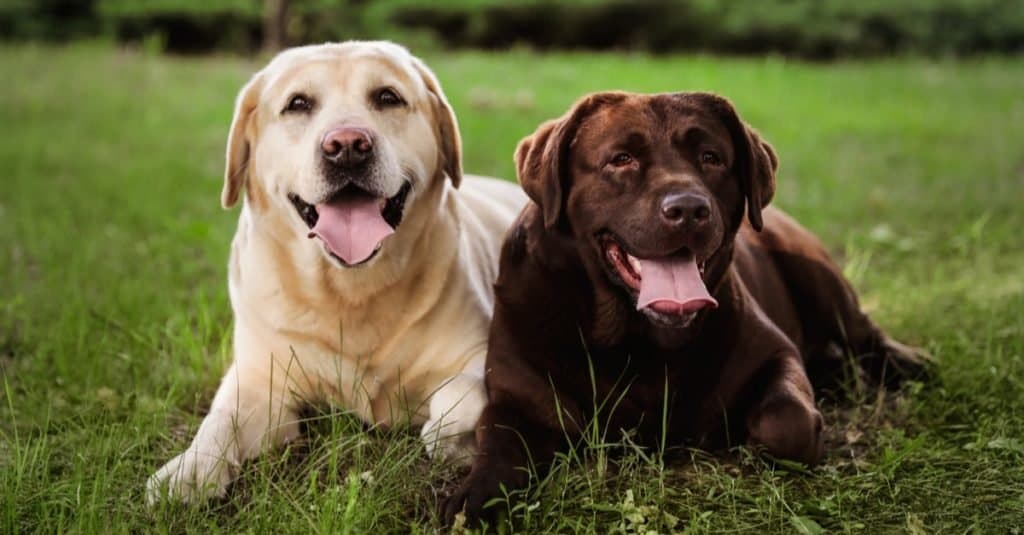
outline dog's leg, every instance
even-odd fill
[[[902,344],[891,338],[861,310],[856,293],[836,265],[817,267],[819,272],[814,276],[821,282],[812,302],[827,332],[831,333],[832,340],[842,342],[849,349],[859,365],[875,384],[896,387],[905,380],[919,378],[927,374],[932,364],[932,359],[925,351]]]
[[[565,446],[566,438],[579,436],[561,429],[554,428],[537,421],[537,411],[513,403],[489,403],[480,417],[477,432],[479,450],[470,472],[455,491],[441,505],[441,512],[446,523],[451,524],[458,513],[463,512],[468,525],[474,525],[482,518],[492,519],[496,511],[485,511],[486,502],[527,485],[531,468],[543,471],[551,463],[557,451]]]
[[[904,345],[892,339],[861,310],[855,291],[820,244],[807,255],[797,255],[781,252],[774,255],[800,314],[807,345],[813,349],[806,354],[808,370],[816,388],[829,390],[839,381],[847,352],[856,358],[857,365],[866,372],[873,383],[893,387],[897,386],[904,380],[925,376],[932,363],[931,357],[922,350]],[[827,351],[831,345],[837,345],[844,351]]]
[[[483,377],[473,371],[467,370],[447,379],[440,384],[431,397],[429,405],[429,419],[422,428],[421,435],[429,455],[459,462],[461,464],[470,464],[476,451],[475,428],[480,415],[487,403],[487,398]]]
[[[815,404],[812,388],[799,358],[795,354],[774,362],[767,371],[767,381],[760,395],[747,415],[748,442],[754,446],[762,446],[772,455],[778,458],[794,460],[814,466],[823,456],[823,419]]]
[[[188,449],[167,463],[150,478],[147,485],[147,501],[152,504],[165,498],[188,502],[223,496],[229,484],[236,475],[242,461],[254,457],[269,446],[280,444],[298,435],[298,417],[291,405],[285,378],[266,376],[266,369],[235,365],[228,370],[214,398],[209,414],[205,417]]]

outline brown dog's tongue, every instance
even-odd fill
[[[346,195],[329,203],[316,205],[318,216],[317,223],[311,230],[309,237],[319,237],[334,254],[350,265],[361,263],[371,256],[383,239],[395,231],[382,217],[380,199],[369,195],[359,194],[357,195]]]
[[[641,267],[641,284],[637,306],[638,310],[649,307],[659,312],[681,314],[694,312],[706,307],[717,307],[717,302],[709,293],[703,282],[695,257],[691,255],[686,258],[652,259],[637,259]]]

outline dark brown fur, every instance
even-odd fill
[[[729,101],[706,93],[647,95],[603,93],[582,98],[564,117],[547,123],[521,142],[516,154],[519,179],[532,200],[511,230],[503,247],[487,361],[489,401],[477,427],[480,451],[468,476],[444,507],[447,519],[462,510],[475,519],[488,499],[500,495],[500,484],[512,489],[527,483],[523,467],[532,462],[542,467],[578,437],[603,400],[608,400],[597,418],[613,433],[633,429],[640,444],[688,444],[712,448],[744,443],[761,447],[773,456],[814,464],[823,457],[822,424],[809,371],[819,389],[837,380],[838,360],[828,346],[842,347],[878,382],[922,371],[924,357],[891,340],[860,311],[855,294],[820,242],[781,211],[765,208],[774,195],[777,160],[773,149],[740,120]],[[611,229],[640,257],[665,255],[685,247],[707,260],[703,280],[720,306],[701,311],[687,325],[664,325],[636,311],[635,298],[610,271],[595,235]],[[658,200],[671,191],[694,192],[712,199],[711,224],[696,231],[663,228],[657,214]],[[604,164],[619,150],[635,155],[636,165],[620,168]],[[721,158],[718,164],[703,162],[702,151],[713,151]]]

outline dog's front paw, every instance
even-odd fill
[[[824,451],[823,431],[824,425],[823,418],[817,409],[800,400],[784,395],[773,397],[763,402],[748,421],[749,441],[753,446],[762,446],[774,457],[802,462],[808,465],[815,465],[820,461]]]
[[[473,470],[460,485],[457,490],[442,503],[441,508],[442,520],[449,526],[453,525],[456,517],[460,513],[464,514],[467,526],[474,527],[484,520],[492,520],[494,515],[484,509],[488,502],[503,495],[499,478],[494,474],[488,474],[483,471]]]
[[[423,426],[421,435],[428,453],[431,457],[443,459],[465,465],[472,462],[476,449],[475,427],[480,415],[487,402],[485,387],[481,378],[465,373],[448,378],[432,396],[429,404],[430,418]]]
[[[232,465],[221,455],[200,452],[190,448],[167,463],[148,479],[146,493],[147,502],[152,505],[165,500],[184,502],[197,502],[211,498],[224,496],[226,490],[232,479]]]
[[[428,420],[421,430],[421,436],[428,455],[432,458],[439,459],[461,466],[467,466],[472,462],[476,452],[476,437],[473,429],[452,429],[446,426],[446,422],[439,420]]]

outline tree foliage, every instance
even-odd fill
[[[285,25],[287,41],[293,44],[354,38],[388,38],[419,43],[426,40],[450,47],[500,48],[523,45],[544,49],[640,49],[658,52],[688,50],[743,54],[774,53],[820,59],[848,56],[873,56],[889,54],[962,55],[1024,51],[1024,12],[1020,0],[764,0],[753,2],[741,0],[439,0],[428,3],[412,0],[291,0]],[[64,40],[105,34],[121,41],[155,39],[172,51],[256,50],[265,37],[263,10],[274,3],[257,0],[7,0],[0,5],[0,36],[9,39]]]

